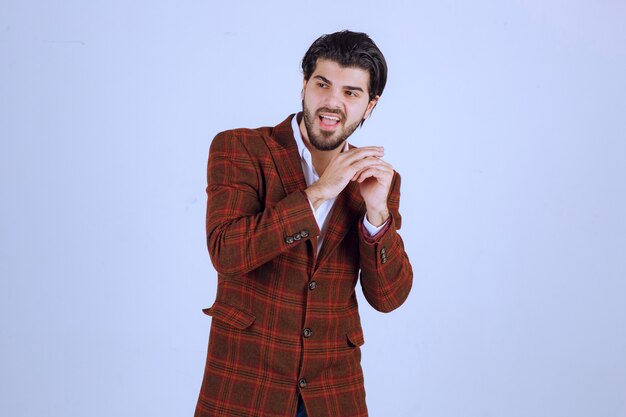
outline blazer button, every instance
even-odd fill
[[[300,233],[296,233],[293,235],[293,239],[297,241],[301,240],[301,236],[302,237]]]
[[[306,230],[304,230],[300,232],[300,234],[303,238],[307,238],[309,236],[309,232]]]
[[[294,242],[294,238],[292,236],[288,236],[285,238],[285,242],[288,244],[292,244]]]
[[[306,338],[308,338],[312,336],[312,330],[309,328],[305,328],[303,331],[303,336]]]
[[[314,290],[316,287],[316,281],[311,281],[310,283],[309,281],[308,287],[310,290]]]
[[[299,378],[298,384],[300,388],[305,388],[307,386],[307,382],[306,379],[302,378],[300,380]]]

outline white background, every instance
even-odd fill
[[[0,0],[0,415],[16,417],[192,416],[202,376],[210,319],[200,312],[214,300],[216,280],[204,243],[205,163],[212,136],[226,128],[274,125],[300,108],[300,61],[308,46],[321,34],[346,29],[368,32],[386,55],[390,69],[388,87],[373,115],[351,141],[357,145],[385,145],[387,158],[402,175],[403,237],[415,271],[414,288],[406,304],[391,314],[378,314],[360,297],[366,342],[362,354],[371,417],[624,417],[626,411],[626,4],[622,1],[393,1],[279,2]]]

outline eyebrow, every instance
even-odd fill
[[[315,77],[313,78],[318,79],[330,85],[334,85],[333,84],[331,81],[324,77],[320,75],[313,76]],[[353,90],[357,91],[364,92],[364,91],[361,87],[355,86],[345,86],[342,88],[349,90]]]

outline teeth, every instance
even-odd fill
[[[327,116],[324,115],[320,117],[333,121],[337,122],[339,121],[339,117]]]

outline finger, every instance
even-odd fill
[[[393,172],[393,167],[389,164],[379,158],[371,157],[356,162],[351,166],[358,168],[357,175],[358,172],[370,167],[376,167],[382,170],[384,170],[392,174]]]
[[[381,159],[379,159],[380,163],[387,169],[391,171],[393,171],[394,170],[392,165],[385,161]]]
[[[364,181],[365,179],[373,177],[377,180],[382,184],[386,185],[391,183],[391,179],[393,174],[383,167],[377,166],[373,166],[365,169],[358,173],[355,180],[360,183]]]
[[[380,157],[384,156],[384,149],[381,147],[363,147],[361,148],[354,148],[340,154],[339,153],[339,157],[342,158],[344,163],[351,164],[358,160],[363,159],[369,157]]]
[[[375,174],[374,170],[370,169],[367,169],[359,174],[355,182],[362,183],[366,180],[371,178],[372,179],[378,181],[378,179]]]
[[[393,169],[392,165],[380,158],[371,158],[376,161],[376,164],[375,165],[390,171],[393,171]]]
[[[385,167],[381,163],[380,159],[375,157],[369,157],[364,159],[358,160],[351,164],[349,168],[353,172],[352,177],[353,179],[362,171],[368,168],[376,166]]]
[[[378,173],[375,172],[375,170],[369,170],[360,174],[356,180],[356,182],[361,183],[369,179],[376,181],[382,185],[386,185],[387,183],[388,182],[382,181],[383,176],[382,176]]]
[[[388,175],[393,176],[394,171],[391,165],[377,158],[373,158],[373,160],[365,162],[361,162],[354,164],[360,168],[354,175],[353,178],[356,178],[362,172],[366,169],[371,168],[376,168],[384,172],[388,172]]]

